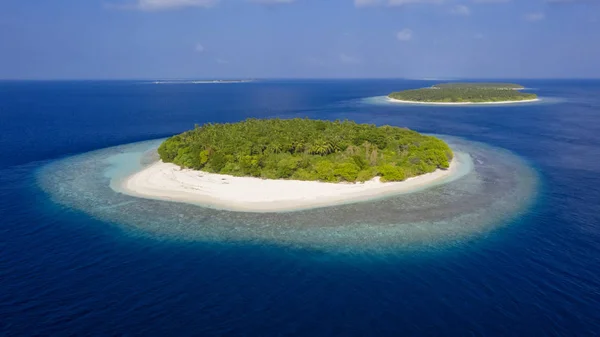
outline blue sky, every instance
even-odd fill
[[[335,78],[339,77],[450,78],[600,78],[600,0],[84,0],[1,0],[0,5],[0,79],[117,79],[140,78]]]

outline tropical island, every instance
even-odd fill
[[[525,87],[517,84],[507,83],[491,83],[475,82],[473,83],[442,83],[425,88],[406,90],[392,93],[387,96],[392,102],[430,104],[499,104],[538,101],[537,94],[519,92]]]
[[[125,180],[122,187],[124,193],[150,198],[200,204],[233,210],[261,211],[290,210],[366,199],[393,193],[404,193],[436,184],[456,171],[456,160],[453,151],[444,141],[435,137],[421,134],[405,128],[356,123],[351,121],[334,121],[298,119],[250,119],[236,123],[197,125],[194,129],[169,138],[160,144],[157,151],[161,160]]]
[[[158,80],[151,82],[154,84],[225,84],[244,83],[253,82],[253,79],[232,79],[230,80],[224,79],[220,80]]]
[[[377,127],[369,124],[359,124],[348,121],[332,121],[301,119],[249,119],[243,122],[228,124],[207,124],[168,139],[160,145],[158,152],[163,162],[176,164],[181,167],[234,176],[248,176],[269,179],[287,179],[332,182],[364,182],[378,175],[385,181],[401,181],[413,176],[431,172],[439,168],[447,169],[453,156],[452,151],[446,143],[432,136],[426,136],[404,128],[388,126]]]

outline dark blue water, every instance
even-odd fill
[[[432,84],[418,81],[358,80],[354,81],[274,81],[239,84],[201,85],[182,84],[154,85],[137,82],[0,82],[0,335],[91,335],[196,336],[219,335],[269,336],[286,335],[390,336],[407,335],[592,336],[600,332],[600,81],[517,81],[546,99],[546,103],[495,107],[439,107],[366,104],[363,99],[401,89]],[[541,187],[533,207],[511,223],[457,245],[389,255],[366,254],[338,255],[256,242],[220,244],[159,239],[132,234],[116,224],[94,220],[82,212],[57,205],[37,186],[35,174],[42,165],[64,156],[125,143],[167,136],[193,127],[194,123],[235,121],[249,117],[273,116],[342,119],[406,126],[424,132],[454,135],[508,149],[525,158],[539,172]]]

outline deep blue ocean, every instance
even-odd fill
[[[153,84],[144,81],[0,82],[0,336],[486,336],[600,336],[600,80],[514,80],[542,97],[542,102],[518,105],[453,107],[376,104],[373,98],[401,89],[428,86],[436,82],[409,80],[276,80],[231,84]],[[56,203],[40,187],[36,178],[40,168],[62,158],[107,147],[170,136],[206,122],[232,122],[251,117],[305,117],[325,119],[351,119],[359,122],[405,126],[420,132],[457,136],[508,150],[524,159],[537,173],[540,181],[535,199],[525,211],[494,229],[452,245],[432,246],[396,254],[357,253],[338,254],[259,241],[217,242],[167,239],[130,231],[120,224],[99,220],[79,210]]]

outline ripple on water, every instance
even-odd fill
[[[521,158],[505,150],[458,138],[443,136],[455,151],[468,153],[472,162],[471,170],[458,179],[420,191],[371,201],[302,211],[278,213],[248,213],[217,210],[187,204],[137,198],[115,192],[110,186],[117,186],[121,180],[157,159],[155,151],[162,139],[117,146],[59,160],[44,166],[38,173],[39,186],[56,202],[87,213],[96,218],[118,224],[137,233],[170,239],[225,242],[265,242],[298,247],[337,251],[383,251],[399,249],[414,249],[451,244],[485,233],[505,223],[526,209],[535,194],[538,175]]]

